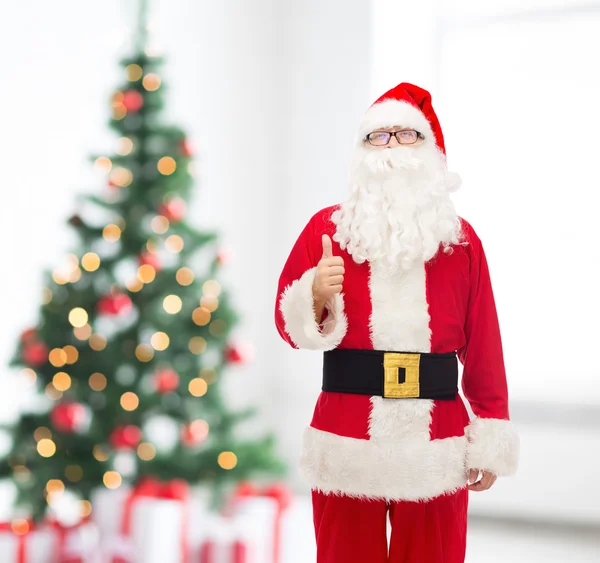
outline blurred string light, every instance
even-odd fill
[[[96,271],[99,267],[101,262],[100,258],[97,254],[92,252],[88,252],[82,257],[81,262],[82,267],[87,271],[90,272]]]
[[[122,137],[117,140],[116,145],[116,153],[122,156],[128,156],[132,151],[134,146],[133,141],[128,137]]]
[[[208,383],[202,378],[199,377],[192,379],[189,383],[188,389],[191,395],[196,397],[200,397],[206,394],[208,387]]]
[[[124,118],[127,113],[127,109],[124,103],[124,96],[123,92],[118,91],[113,94],[111,103],[113,119],[120,120]]]
[[[59,348],[54,348],[49,352],[49,356],[48,358],[50,363],[55,367],[60,367],[64,366],[67,362],[67,354],[63,349]]]
[[[76,482],[80,481],[83,477],[83,470],[81,466],[77,465],[68,465],[65,469],[65,475],[68,480],[72,482]]]
[[[218,458],[218,462],[219,466],[226,470],[230,470],[234,468],[237,464],[238,460],[236,455],[230,451],[224,451],[219,454]]]
[[[63,392],[67,390],[71,387],[71,377],[65,372],[59,372],[54,375],[52,382],[53,386],[59,391]]]
[[[151,283],[155,279],[156,275],[156,271],[154,267],[148,264],[143,264],[145,265],[140,266],[138,270],[138,274],[137,274],[139,281],[145,284]]]
[[[165,241],[165,246],[168,251],[172,253],[178,253],[182,251],[184,247],[184,241],[180,236],[176,235],[170,235]]]
[[[26,381],[29,386],[33,386],[35,383],[37,378],[37,374],[36,373],[33,369],[29,368],[25,368],[20,371],[20,376]]]
[[[42,290],[42,303],[43,305],[47,305],[51,302],[53,298],[53,294],[52,290],[48,287],[44,287]]]
[[[137,64],[130,64],[125,67],[126,74],[127,76],[127,80],[131,82],[135,82],[141,79],[143,74],[143,70],[141,66]]]
[[[46,427],[38,427],[34,432],[34,439],[38,442],[43,439],[51,439],[52,435],[51,431]]]
[[[195,441],[200,442],[204,440],[208,436],[209,430],[209,425],[207,421],[200,419],[192,421],[189,425],[189,431]]]
[[[58,390],[54,387],[53,383],[48,383],[45,388],[45,393],[47,397],[51,400],[56,401],[62,398],[62,392]]]
[[[159,89],[161,84],[161,80],[159,76],[155,73],[150,73],[145,75],[142,81],[143,87],[148,91],[155,91]]]
[[[165,157],[160,158],[157,164],[157,168],[160,173],[164,175],[170,175],[174,173],[177,166],[176,161],[172,157],[168,156],[163,156]]]
[[[217,373],[215,369],[213,368],[205,367],[200,370],[199,376],[206,381],[209,385],[215,382],[217,377]]]
[[[20,518],[16,518],[11,521],[11,529],[14,534],[23,536],[29,533],[30,529],[30,526],[28,521],[24,519]]]
[[[112,168],[112,162],[110,158],[106,157],[98,157],[94,162],[94,168],[98,171],[105,173],[109,173]]]
[[[214,312],[218,307],[219,302],[217,298],[213,297],[205,296],[203,296],[200,301],[201,306],[206,309],[210,312]]]
[[[86,325],[88,321],[88,313],[84,309],[80,307],[76,307],[71,310],[68,317],[69,321],[71,325],[78,328],[82,327]]]
[[[108,460],[109,456],[108,452],[106,450],[103,446],[99,445],[95,445],[92,452],[93,456],[97,461],[104,462]]]
[[[105,349],[107,345],[107,341],[106,337],[100,334],[96,333],[91,335],[89,339],[89,344],[91,348],[95,351],[101,351]]]
[[[155,240],[149,239],[146,244],[146,247],[149,253],[155,254],[158,250],[158,244]]]
[[[84,519],[91,515],[92,511],[92,505],[90,501],[86,500],[81,500],[80,502],[79,500],[80,514],[83,520]]]
[[[123,188],[129,186],[133,180],[133,176],[132,172],[128,169],[122,167],[118,167],[112,170],[110,177],[111,182],[116,185]]]
[[[207,308],[203,307],[199,307],[194,310],[192,314],[192,318],[194,323],[199,326],[203,326],[207,325],[210,321],[211,317],[211,313]]]
[[[219,282],[215,280],[208,280],[203,284],[202,289],[203,293],[208,297],[216,298],[220,295],[221,291],[221,286]]]
[[[191,353],[198,355],[201,354],[205,351],[207,347],[207,343],[205,339],[200,336],[190,338],[188,346]]]
[[[124,392],[120,399],[120,403],[122,408],[127,411],[132,411],[138,408],[139,404],[139,398],[135,393],[131,392]]]
[[[89,376],[88,382],[91,389],[95,391],[101,391],[105,389],[107,385],[107,379],[102,373],[96,372]]]
[[[126,287],[129,291],[134,293],[138,292],[143,288],[144,284],[137,278],[129,280],[126,284]]]
[[[114,471],[106,471],[103,476],[103,482],[106,487],[110,489],[115,489],[121,486],[122,482],[121,476],[118,472]]]
[[[163,307],[166,312],[170,314],[176,314],[180,312],[182,308],[182,301],[180,297],[176,295],[169,295],[164,298],[163,303]]]
[[[152,443],[144,442],[138,445],[137,454],[140,459],[144,461],[149,461],[153,459],[156,455],[156,450]]]
[[[40,456],[47,458],[51,457],[55,454],[56,450],[56,446],[54,442],[50,439],[45,438],[40,440],[37,445],[37,450]]]
[[[86,340],[91,337],[92,331],[92,327],[88,324],[85,325],[81,327],[78,327],[74,328],[74,334],[77,339],[82,340]]]
[[[167,232],[169,228],[169,221],[166,216],[158,215],[153,218],[151,222],[151,229],[157,234],[163,234]]]
[[[72,364],[76,363],[79,357],[79,354],[78,349],[71,345],[68,345],[63,348],[63,352],[65,353],[66,357],[66,363],[68,364]]]
[[[64,492],[65,488],[64,484],[61,480],[57,479],[50,479],[46,484],[46,492],[49,494],[53,494],[57,493]]]
[[[140,344],[136,347],[135,354],[138,360],[142,362],[148,362],[152,360],[154,356],[154,349],[150,345],[146,344]]]
[[[170,343],[169,337],[166,333],[162,332],[157,332],[152,335],[151,340],[151,344],[154,349],[158,351],[163,351],[167,349]]]
[[[119,240],[121,236],[121,230],[119,226],[115,224],[110,224],[103,228],[103,237],[106,241],[111,242],[115,242]]]
[[[188,286],[192,284],[194,280],[194,273],[190,268],[186,267],[182,267],[177,271],[176,275],[176,279],[179,284],[183,286]]]

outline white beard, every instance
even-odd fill
[[[459,219],[449,193],[458,187],[460,179],[447,171],[445,157],[436,147],[423,144],[413,147],[404,146],[391,149],[369,149],[362,146],[357,147],[350,169],[350,196],[332,216],[332,220],[338,226],[333,239],[351,254],[355,262],[360,264],[367,260],[377,265],[378,271],[385,276],[408,270],[416,264],[426,262],[435,256],[441,245],[445,251],[451,251],[450,245],[459,243],[461,232]]]

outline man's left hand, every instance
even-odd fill
[[[477,481],[480,471],[476,469],[469,469],[469,482],[468,489],[472,491],[482,491],[487,490],[496,482],[497,476],[491,472],[485,471],[481,471],[482,475],[481,480]]]

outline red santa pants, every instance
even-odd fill
[[[464,563],[466,544],[468,492],[465,487],[455,493],[441,496],[426,502],[387,502],[383,500],[363,500],[345,496],[327,495],[313,490],[312,497],[314,521],[317,545],[317,563]],[[388,555],[386,520],[388,512],[392,530]]]

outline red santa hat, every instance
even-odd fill
[[[400,83],[377,99],[365,114],[361,122],[359,133],[360,141],[364,139],[367,134],[377,129],[396,126],[410,127],[415,129],[434,141],[444,155],[445,149],[443,134],[438,119],[432,106],[431,96],[428,91],[410,83]]]
[[[361,145],[367,134],[375,130],[390,127],[397,126],[414,128],[425,136],[425,142],[433,142],[446,158],[446,152],[443,134],[438,118],[433,108],[431,95],[428,91],[413,84],[403,82],[388,91],[375,101],[367,111],[361,120],[357,142]],[[448,172],[447,177],[448,186],[452,192],[461,186],[461,179],[456,173]]]

